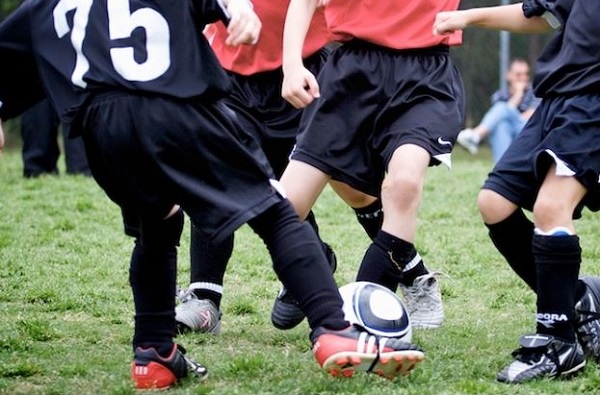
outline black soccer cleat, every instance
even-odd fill
[[[579,281],[584,287],[584,292],[580,299],[575,303],[575,323],[577,335],[586,355],[600,364],[600,277],[582,277]]]
[[[584,368],[586,362],[582,347],[579,342],[571,343],[561,340],[549,335],[539,334],[523,335],[519,340],[520,348],[512,353],[514,360],[498,374],[497,379],[499,382],[510,383],[521,383],[537,379],[546,378],[552,378],[560,376],[569,377],[577,373]]]
[[[285,287],[282,287],[275,300],[271,314],[271,319],[272,323],[277,329],[284,330],[288,330],[293,328],[300,324],[304,320],[305,316],[298,303]],[[337,259],[335,254],[331,247],[327,243],[323,243],[323,247],[330,266],[332,270],[333,274],[337,267]]]

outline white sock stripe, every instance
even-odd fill
[[[571,236],[575,234],[569,229],[567,227],[559,226],[560,227],[555,227],[550,230],[547,232],[545,232],[538,228],[534,228],[534,234],[544,236],[563,235],[567,235]]]
[[[200,289],[212,291],[218,293],[222,295],[223,293],[223,286],[218,284],[206,282],[195,282],[190,284],[189,289],[192,290],[200,290]]]
[[[376,218],[380,217],[383,212],[383,210],[381,209],[379,209],[374,212],[370,213],[357,213],[356,216],[360,218],[365,218],[369,219]]]
[[[418,251],[417,253],[413,259],[409,262],[406,265],[403,270],[403,272],[406,272],[410,270],[415,267],[418,263],[422,261],[422,259],[419,254]]]

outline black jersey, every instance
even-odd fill
[[[570,96],[582,93],[596,93],[600,91],[600,23],[597,18],[600,13],[600,1],[594,0],[525,0],[522,6],[526,17],[547,15],[553,22],[560,23],[560,28],[551,40],[537,61],[536,72],[533,82],[536,95],[540,97],[550,97],[558,95],[565,95]]]
[[[96,91],[117,90],[131,90],[178,98],[216,98],[224,96],[229,88],[229,82],[202,33],[205,24],[220,20],[227,21],[219,0],[26,0],[0,26],[0,118],[6,119],[17,115],[45,95],[45,90],[52,92],[51,99],[63,121],[71,121],[87,98]]]

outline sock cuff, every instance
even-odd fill
[[[393,235],[383,230],[379,230],[374,242],[387,251],[390,250],[400,253],[405,253],[415,248],[413,243],[408,242]]]
[[[535,235],[548,236],[560,237],[563,236],[571,236],[575,234],[569,229],[565,227],[559,226],[560,227],[555,227],[550,230],[546,232],[545,232],[540,229],[536,227],[534,230]]]
[[[490,231],[494,232],[498,232],[507,231],[514,232],[515,229],[520,229],[524,227],[529,230],[533,231],[534,227],[533,223],[527,218],[525,214],[521,209],[517,209],[517,210],[503,220],[495,224],[489,224],[485,223],[485,225]]]
[[[371,218],[376,218],[382,215],[383,213],[381,201],[382,200],[378,199],[371,204],[364,207],[358,208],[353,208],[353,209],[358,217]]]
[[[378,247],[382,248],[396,266],[403,271],[406,270],[406,265],[411,264],[414,268],[421,260],[417,252],[414,244],[392,235],[382,230],[380,230],[375,239],[374,242]]]
[[[421,262],[422,262],[422,259],[418,252],[416,252],[415,256],[408,262],[406,264],[403,270],[403,272],[406,272],[414,268]]]
[[[570,265],[576,262],[581,262],[581,253],[582,251],[580,246],[579,237],[575,235],[565,236],[549,236],[534,234],[532,241],[532,248],[536,263],[537,264],[566,264]]]
[[[194,282],[189,285],[189,289],[192,290],[207,290],[215,292],[222,295],[223,293],[223,286],[218,284],[207,282]]]

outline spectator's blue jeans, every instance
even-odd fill
[[[482,126],[489,130],[489,143],[491,148],[493,161],[497,162],[513,140],[525,125],[526,121],[521,116],[520,112],[503,101],[495,103],[486,113],[480,124]]]

